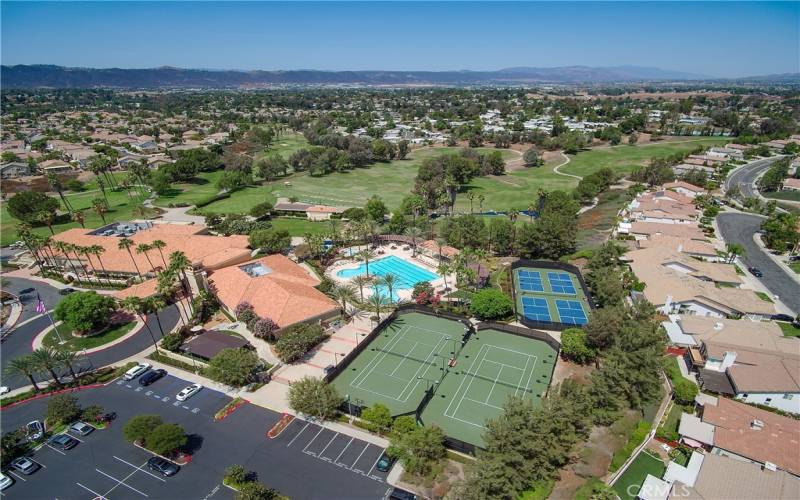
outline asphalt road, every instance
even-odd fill
[[[739,186],[741,192],[743,197],[758,197],[757,191],[754,186],[756,180],[761,173],[770,167],[770,165],[781,158],[783,156],[775,156],[754,161],[742,167],[735,171],[725,180],[724,187],[726,192],[734,186]]]
[[[759,279],[764,285],[796,314],[800,313],[800,286],[777,264],[771,259],[753,239],[753,235],[760,230],[764,217],[755,215],[729,212],[718,214],[717,221],[721,235],[726,242],[737,243],[743,246],[746,254],[741,259],[747,267],[756,267],[762,271],[763,277]]]
[[[175,393],[189,382],[169,376],[144,389],[135,382],[114,382],[105,387],[76,392],[81,405],[99,404],[107,411],[117,411],[117,420],[108,428],[79,438],[84,441],[71,450],[62,453],[46,446],[35,452],[32,458],[46,467],[29,476],[11,475],[16,482],[2,493],[10,498],[109,499],[229,499],[234,498],[234,492],[222,484],[224,469],[238,463],[256,474],[259,481],[295,499],[379,499],[385,497],[389,488],[384,475],[371,469],[383,449],[302,421],[293,422],[277,439],[267,439],[266,432],[280,419],[280,414],[246,403],[222,421],[214,422],[212,416],[230,400],[227,396],[206,388],[185,402],[177,403],[174,399]],[[127,442],[122,438],[122,427],[132,417],[139,414],[159,414],[165,422],[181,424],[188,436],[192,460],[173,477],[165,478],[140,468],[151,455]],[[47,399],[42,399],[7,409],[0,413],[0,422],[5,430],[21,427],[30,420],[43,418]]]
[[[32,343],[37,334],[51,325],[48,317],[35,312],[36,298],[35,292],[31,297],[21,299],[23,304],[23,313],[17,325],[2,342],[2,355],[0,361],[2,368],[0,372],[0,384],[13,389],[30,384],[27,378],[16,376],[6,376],[4,373],[7,363],[14,358],[30,353],[32,349]],[[153,341],[147,328],[143,328],[137,334],[123,342],[103,350],[92,353],[80,359],[77,370],[84,370],[112,364],[134,355],[152,345]],[[35,287],[40,294],[48,309],[52,310],[63,297],[58,294],[58,290],[45,284],[17,278],[7,278],[11,284],[10,290],[14,293],[28,287]],[[180,321],[176,306],[170,306],[159,312],[161,323],[165,333],[170,331]],[[161,335],[155,315],[149,315],[147,322],[157,341]],[[61,374],[69,373],[65,368]]]

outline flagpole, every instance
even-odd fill
[[[51,316],[45,305],[41,299],[39,294],[37,291],[37,312],[40,308],[42,313],[47,316],[51,323],[59,339],[59,343],[63,345],[64,341]]]

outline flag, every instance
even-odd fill
[[[38,293],[37,294],[37,302],[36,309],[35,309],[37,313],[44,313],[46,312],[46,308],[44,303],[40,297]]]

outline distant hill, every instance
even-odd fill
[[[709,80],[707,76],[650,67],[627,66],[605,67],[572,66],[549,68],[520,67],[491,71],[323,71],[316,70],[257,71],[188,69],[165,67],[142,69],[100,68],[77,68],[48,65],[5,65],[0,68],[0,84],[4,88],[35,88],[39,87],[64,88],[114,87],[121,88],[243,88],[276,85],[452,85],[553,83],[557,84],[646,82]],[[798,75],[776,75],[776,79],[782,83],[798,80]],[[769,77],[751,77],[750,81],[768,81]]]

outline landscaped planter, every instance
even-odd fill
[[[222,421],[244,404],[250,402],[242,398],[236,398],[229,403],[214,415],[214,421]]]
[[[192,455],[181,452],[177,452],[175,458],[170,458],[156,453],[148,449],[144,446],[137,440],[133,442],[135,446],[147,452],[181,466],[188,464],[192,461]]]
[[[279,436],[294,419],[294,416],[287,413],[283,413],[280,419],[267,433],[267,438],[273,439]]]

